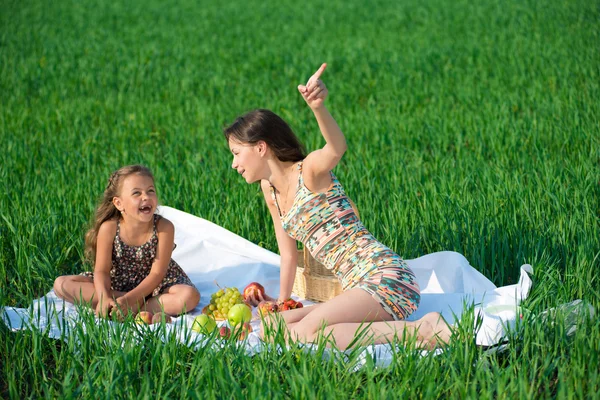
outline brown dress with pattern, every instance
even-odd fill
[[[124,243],[120,237],[120,221],[117,221],[117,228],[115,237],[113,242],[112,257],[112,266],[110,271],[111,285],[112,290],[124,292],[129,292],[139,285],[149,274],[155,257],[158,244],[158,237],[156,229],[157,222],[161,217],[155,213],[154,218],[153,234],[149,241],[140,246],[131,246]],[[152,291],[151,296],[154,297],[162,293],[168,288],[177,284],[184,284],[194,287],[193,283],[179,265],[172,258],[169,263],[166,275],[157,287]],[[93,272],[85,272],[81,274],[93,278]]]

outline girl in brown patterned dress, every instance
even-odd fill
[[[86,254],[94,264],[94,272],[58,277],[54,283],[54,291],[61,298],[70,302],[84,302],[90,304],[101,317],[118,310],[123,314],[145,310],[154,313],[162,311],[173,316],[191,310],[199,303],[200,294],[183,270],[171,257],[174,246],[174,227],[171,222],[155,213],[158,203],[153,175],[148,168],[138,165],[122,167],[111,175],[101,203],[97,210],[94,225],[86,234]]]

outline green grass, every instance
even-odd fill
[[[330,90],[329,107],[348,138],[349,151],[335,171],[360,209],[365,225],[380,239],[408,259],[439,250],[456,250],[499,286],[516,282],[519,265],[530,262],[535,268],[535,286],[526,305],[534,312],[579,298],[600,307],[600,117],[600,4],[596,1],[454,1],[290,2],[148,2],[66,1],[56,3],[7,0],[0,7],[0,304],[24,307],[50,290],[54,277],[83,270],[83,233],[110,172],[124,164],[144,163],[154,170],[162,203],[205,218],[276,252],[273,227],[256,185],[246,185],[230,168],[231,159],[220,130],[238,115],[252,108],[267,107],[282,115],[311,150],[322,144],[315,122],[296,89],[324,60],[330,64],[323,77]],[[156,395],[203,397],[339,398],[358,397],[500,397],[583,398],[599,391],[598,321],[584,323],[570,342],[559,329],[532,322],[506,356],[493,356],[485,368],[479,366],[483,356],[469,339],[452,345],[452,351],[435,358],[400,352],[390,368],[379,370],[368,366],[353,374],[341,363],[325,363],[317,356],[279,356],[268,353],[249,358],[234,350],[193,349],[149,336],[139,345],[122,345],[94,340],[103,330],[56,341],[36,332],[11,333],[0,323],[0,397],[152,397]]]

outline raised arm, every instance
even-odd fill
[[[278,245],[281,258],[280,269],[280,291],[277,301],[284,301],[290,298],[292,292],[297,266],[297,258],[298,254],[295,240],[286,233],[281,225],[281,221],[278,210],[271,195],[270,183],[266,180],[261,180],[261,188],[273,221]]]
[[[313,112],[317,121],[320,130],[326,142],[323,148],[312,152],[306,158],[304,162],[304,167],[305,174],[312,176],[315,183],[315,190],[330,182],[329,173],[338,163],[345,152],[347,147],[345,138],[337,123],[325,106],[324,102],[328,94],[328,90],[320,78],[327,65],[324,63],[309,79],[306,85],[299,85],[298,89]],[[307,183],[310,184],[310,177]]]

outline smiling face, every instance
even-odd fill
[[[263,157],[265,153],[266,144],[263,141],[256,144],[249,144],[240,142],[234,139],[230,139],[228,144],[233,155],[232,168],[236,169],[239,174],[245,179],[247,183],[251,183],[259,181],[264,178],[263,170],[264,166]]]
[[[113,203],[117,209],[121,212],[124,217],[133,218],[142,221],[147,222],[152,220],[155,211],[158,203],[154,181],[151,177],[138,174],[133,174],[124,178],[121,186],[119,196],[113,198]]]

